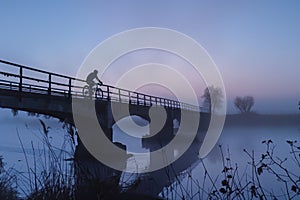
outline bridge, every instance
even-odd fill
[[[164,108],[167,114],[166,122],[160,132],[153,137],[143,139],[142,143],[144,148],[148,148],[152,151],[160,148],[170,142],[174,136],[173,127],[173,122],[175,118],[180,124],[180,117],[183,112],[193,121],[194,116],[200,113],[201,119],[199,122],[199,129],[205,130],[209,122],[210,114],[201,108],[196,106],[170,99],[132,91],[104,84],[99,87],[102,93],[96,93],[91,96],[84,91],[87,84],[85,80],[80,79],[27,66],[3,60],[0,60],[0,107],[42,114],[54,117],[73,125],[75,125],[73,117],[72,107],[72,103],[83,104],[83,110],[89,110],[84,106],[86,101],[91,101],[95,102],[95,108],[99,122],[107,137],[112,141],[113,137],[112,126],[119,120],[129,115],[137,115],[150,122],[149,111],[151,109],[155,111]],[[75,155],[75,159],[85,162],[93,159],[92,157],[79,140]],[[178,172],[183,170],[195,160],[189,162],[183,161],[184,165],[177,167]],[[83,113],[81,114],[89,119],[89,113]],[[187,132],[191,128],[187,126],[182,128]],[[112,114],[112,107],[117,110]],[[173,153],[167,156],[174,156]],[[155,129],[155,127],[150,127],[150,129]],[[201,145],[201,140],[197,146]],[[148,192],[153,194],[153,191]],[[124,145],[121,146],[126,149]]]
[[[181,112],[196,113],[203,112],[202,108],[182,102],[165,98],[136,92],[104,84],[100,88],[102,94],[96,93],[91,97],[83,91],[87,84],[85,80],[46,71],[27,66],[14,63],[3,60],[0,60],[0,107],[42,114],[55,117],[63,121],[70,123],[74,125],[72,111],[72,100],[81,103],[88,99],[95,101],[102,127],[110,129],[114,123],[129,114],[127,111],[129,106],[130,115],[137,115],[149,121],[149,111],[150,107],[164,108],[167,112],[171,127],[175,118],[179,121]],[[118,110],[112,118],[111,105]],[[110,132],[107,137],[111,138]]]

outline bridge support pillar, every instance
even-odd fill
[[[154,136],[149,138],[145,138],[142,140],[142,144],[144,148],[149,148],[150,152],[161,149],[162,148],[166,145],[174,138],[173,121],[173,114],[172,110],[167,110],[167,117],[165,122],[161,130],[157,130],[157,127],[155,127],[155,123],[150,123],[150,134]],[[162,152],[162,160],[167,163],[169,163],[174,157],[174,153],[173,149],[169,149],[169,150]],[[150,166],[152,165],[156,165],[156,164],[152,157],[150,155]]]
[[[90,192],[92,187],[106,187],[106,184],[110,185],[111,188],[118,188],[121,172],[111,168],[102,163],[95,158],[90,153],[85,147],[78,137],[78,144],[76,148],[74,158],[75,162],[76,184],[78,188],[77,195],[78,198],[84,197],[85,198],[90,197],[93,199],[90,195],[94,195],[98,193],[104,191],[100,191]],[[97,105],[96,103],[97,119],[86,119],[86,123],[83,127],[88,129],[83,131],[99,132],[101,135],[100,130],[89,130],[88,131],[89,127],[93,127],[92,123],[99,123],[103,132],[112,143],[113,134],[112,127],[114,123],[111,113],[110,103],[106,102],[101,102]],[[126,146],[119,143],[114,143],[120,148],[126,150]],[[102,149],[106,152],[109,152],[109,149]],[[124,167],[126,167],[126,161],[124,161]],[[94,185],[98,183],[100,185]]]

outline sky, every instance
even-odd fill
[[[229,113],[237,112],[233,105],[233,101],[236,96],[252,95],[255,100],[254,110],[260,113],[298,113],[297,103],[300,99],[300,86],[299,82],[300,68],[300,22],[300,1],[174,1],[138,1],[53,1],[49,2],[33,1],[13,1],[1,1],[0,12],[0,59],[6,60],[50,71],[74,76],[89,52],[101,42],[113,35],[132,28],[151,27],[159,27],[173,29],[189,36],[195,40],[205,48],[220,70],[225,86]]]

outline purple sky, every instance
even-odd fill
[[[6,1],[1,3],[0,12],[0,25],[1,29],[0,46],[0,59],[7,60],[40,68],[70,75],[75,75],[79,67],[89,52],[102,41],[114,34],[133,28],[151,26],[170,28],[181,32],[191,37],[201,44],[208,52],[219,68],[225,84],[228,101],[228,112],[235,112],[231,101],[237,96],[252,95],[256,101],[254,108],[259,113],[277,113],[282,112],[297,113],[297,103],[300,98],[300,86],[299,82],[300,68],[300,22],[300,1],[208,1],[211,3],[200,1],[136,1],[99,1],[75,1],[53,1],[47,3],[34,1]]]

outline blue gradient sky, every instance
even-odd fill
[[[282,112],[297,113],[297,103],[300,98],[300,86],[299,82],[300,70],[300,11],[300,1],[213,1],[152,1],[53,1],[49,2],[29,1],[2,1],[0,8],[0,58],[65,74],[74,75],[88,53],[99,43],[112,35],[128,29],[147,26],[153,26],[169,28],[182,32],[198,41],[209,53],[219,68],[224,80],[228,99],[228,112],[235,112],[232,101],[236,95],[253,95],[256,101],[254,108],[259,113],[278,113]]]

